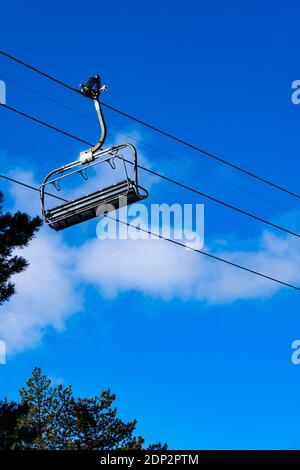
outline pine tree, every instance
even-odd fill
[[[23,248],[27,245],[41,225],[42,221],[39,217],[31,218],[27,215],[18,211],[13,215],[8,212],[3,214],[3,195],[0,191],[0,305],[14,294],[15,288],[10,279],[13,275],[22,272],[28,265],[28,263],[22,256],[12,254],[16,248]]]
[[[13,450],[26,448],[35,436],[35,432],[28,432],[28,430],[22,426],[18,427],[18,423],[22,416],[25,416],[28,412],[28,408],[25,406],[14,402],[10,402],[5,398],[4,400],[0,400],[0,450]]]
[[[74,413],[75,400],[73,396],[72,386],[64,387],[60,384],[57,389],[54,389],[54,395],[57,401],[56,406],[56,413],[54,427],[55,425],[55,448],[59,450],[62,449],[66,450],[75,448],[74,443],[76,439],[76,417]]]
[[[25,387],[20,390],[23,406],[27,407],[28,412],[22,415],[18,421],[18,430],[25,429],[35,436],[28,448],[37,449],[47,449],[106,450],[120,449],[125,450],[138,450],[143,448],[144,440],[141,436],[135,436],[136,420],[126,423],[117,417],[117,408],[112,406],[116,398],[109,390],[103,392],[100,396],[91,398],[74,398],[71,386],[65,387],[61,385],[53,387],[49,378],[43,375],[40,368],[35,368]],[[159,443],[149,447],[157,450],[167,448]]]
[[[140,436],[136,437],[133,435],[136,425],[136,420],[128,423],[125,423],[117,417],[117,409],[112,406],[116,396],[107,390],[98,397],[79,399],[74,403],[74,410],[76,418],[76,428],[77,446],[81,449],[95,450],[130,449],[142,449],[145,440]]]
[[[32,447],[38,449],[50,449],[55,448],[56,438],[56,420],[58,408],[58,402],[57,389],[53,389],[51,386],[51,380],[49,379],[41,373],[41,369],[36,367],[33,371],[32,375],[26,383],[27,387],[24,387],[19,391],[22,399],[22,405],[28,407],[28,413],[20,418],[18,425],[18,429],[26,427],[29,430],[35,430],[36,434]]]

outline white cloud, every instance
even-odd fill
[[[85,241],[80,248],[75,249],[70,247],[63,238],[63,234],[58,234],[45,227],[39,233],[36,239],[21,252],[30,263],[30,268],[15,277],[17,292],[10,301],[0,307],[0,338],[6,340],[9,353],[16,353],[35,346],[40,343],[47,328],[52,327],[60,332],[65,326],[66,320],[72,315],[81,311],[84,306],[79,286],[87,283],[96,287],[103,298],[116,298],[121,292],[136,291],[146,295],[165,300],[176,298],[184,301],[195,300],[211,304],[229,303],[241,300],[267,298],[279,290],[282,286],[218,262],[211,260],[204,256],[160,240],[99,240],[95,238]],[[245,242],[245,250],[241,249],[244,240],[236,240],[233,245],[231,235],[221,237],[216,241],[212,241],[214,248],[214,254],[271,276],[278,277],[290,283],[300,284],[300,242],[292,237],[284,237],[265,232],[258,239]],[[26,190],[13,185],[10,187],[17,207],[30,213],[36,213],[36,208],[32,204],[32,198],[26,198]],[[18,172],[16,176],[36,186],[32,175]],[[239,246],[239,251],[230,250],[229,246]]]
[[[85,243],[77,255],[80,274],[86,280],[96,285],[104,296],[113,297],[124,291],[137,290],[149,295],[165,299],[178,298],[185,300],[193,299],[210,303],[227,303],[242,299],[251,299],[268,297],[281,287],[270,281],[209,259],[204,256],[160,240],[137,240],[119,241],[107,240],[103,241],[93,240]],[[227,251],[215,252],[216,255],[272,276],[281,278],[289,282],[296,282],[300,280],[300,245],[289,238],[281,238],[266,232],[256,242],[257,250],[243,252]]]
[[[6,342],[9,353],[15,353],[36,346],[40,341],[46,328],[51,326],[58,331],[62,330],[68,317],[82,309],[82,299],[74,275],[72,249],[67,246],[57,234],[47,233],[44,228],[39,234],[21,253],[31,264],[26,271],[17,275],[13,279],[16,285],[16,294],[0,308],[0,337]]]
[[[24,273],[15,276],[17,292],[10,301],[1,307],[0,320],[0,337],[6,341],[9,352],[15,353],[35,346],[40,343],[44,333],[49,326],[61,332],[68,317],[82,310],[82,300],[79,289],[80,284],[89,283],[98,288],[101,296],[108,299],[117,297],[122,292],[137,291],[147,295],[165,300],[176,298],[184,300],[196,300],[212,304],[228,303],[243,299],[267,298],[280,289],[279,285],[253,275],[211,260],[199,254],[160,240],[88,240],[76,251],[68,246],[58,234],[45,230],[22,252],[31,265]],[[251,252],[220,252],[215,254],[270,275],[276,275],[288,282],[300,282],[300,247],[289,238],[280,238],[266,232],[258,242],[259,248]]]

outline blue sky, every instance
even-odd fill
[[[138,430],[149,442],[166,441],[170,448],[272,448],[300,448],[298,392],[300,384],[300,368],[291,363],[291,342],[300,338],[299,294],[205,260],[199,255],[169,248],[162,244],[145,246],[124,242],[122,246],[98,241],[95,232],[97,221],[91,222],[58,235],[45,227],[28,252],[31,268],[17,283],[18,293],[2,310],[0,333],[12,344],[8,364],[0,369],[1,394],[13,399],[36,364],[51,377],[66,384],[72,383],[77,395],[95,395],[108,386],[116,393],[121,418],[138,418]],[[273,2],[188,1],[183,6],[181,2],[99,2],[90,8],[68,1],[44,3],[18,1],[1,6],[1,48],[75,86],[92,74],[99,73],[109,88],[104,101],[146,120],[242,166],[298,192],[300,107],[291,103],[291,82],[299,78],[299,4],[295,1],[278,5]],[[142,144],[135,144],[149,166],[216,196],[297,231],[299,226],[299,202],[105,110],[108,126],[108,143],[120,138],[120,132],[128,133],[197,167],[183,165]],[[149,202],[205,203],[205,248],[300,285],[298,240],[287,237],[260,224],[163,182],[146,180],[151,187]],[[49,170],[75,159],[84,146],[1,109],[0,146],[1,171],[38,184]],[[93,117],[91,103],[0,57],[0,79],[7,80],[7,103],[93,142],[98,135],[96,124],[9,81],[13,80]],[[6,194],[6,209],[39,210],[36,194],[1,181],[1,190]],[[124,264],[134,267],[137,277],[124,271]],[[258,195],[254,196],[233,187],[228,181]],[[112,284],[115,295],[108,294]]]

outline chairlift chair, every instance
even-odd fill
[[[148,195],[147,190],[138,185],[138,177],[137,154],[136,148],[131,143],[123,143],[103,149],[102,147],[106,137],[106,127],[101,108],[99,98],[101,93],[107,90],[107,86],[101,86],[99,75],[89,78],[87,85],[81,85],[81,93],[85,96],[93,100],[96,109],[101,131],[100,139],[97,144],[93,147],[80,153],[79,159],[55,169],[48,174],[43,181],[39,189],[41,204],[41,213],[44,220],[51,228],[57,231],[67,228],[108,212],[136,202],[145,199]],[[95,165],[108,163],[113,171],[116,167],[115,160],[120,160],[124,171],[125,178],[117,183],[97,190],[91,193],[69,201],[60,198],[65,202],[57,206],[46,210],[45,205],[45,196],[50,194],[44,189],[51,184],[57,189],[55,190],[60,190],[60,184],[63,179],[77,173],[81,174],[85,181],[87,178],[87,170]],[[127,148],[131,151],[133,158],[132,162],[129,161],[119,152]],[[133,166],[133,177],[128,176],[127,166],[130,162]]]

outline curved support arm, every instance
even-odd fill
[[[105,122],[102,111],[100,102],[98,96],[97,98],[93,98],[93,100],[97,114],[99,122],[101,132],[99,140],[97,144],[91,148],[80,153],[80,161],[83,165],[90,162],[94,160],[94,155],[102,146],[105,140],[107,131]]]
[[[95,146],[91,148],[92,154],[93,154],[98,150],[101,148],[104,143],[106,136],[107,131],[105,122],[101,107],[100,101],[97,99],[93,99],[93,100],[96,110],[100,126],[101,134],[98,142]]]

